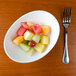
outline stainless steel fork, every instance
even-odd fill
[[[64,64],[68,64],[69,63],[69,59],[68,50],[67,37],[68,27],[71,21],[71,8],[64,8],[63,17],[62,18],[62,22],[64,27],[65,33],[65,41],[64,50],[63,59],[62,60]]]

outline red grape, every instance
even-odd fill
[[[36,44],[36,42],[32,41],[31,41],[27,44],[31,47],[34,47]]]

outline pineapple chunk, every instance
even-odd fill
[[[42,53],[44,51],[45,47],[45,45],[40,43],[37,43],[39,44],[35,44],[37,45],[33,48],[40,53]]]
[[[33,24],[29,22],[27,22],[27,25],[32,26]]]
[[[27,50],[27,54],[30,56],[32,56],[32,55],[34,52],[34,48],[31,48],[28,52]]]
[[[24,39],[27,40],[32,40],[32,37],[35,35],[31,32],[27,31],[24,33]]]
[[[47,36],[42,36],[41,39],[41,43],[47,45],[49,44],[49,37]]]
[[[29,51],[30,49],[31,48],[27,45],[23,43],[22,42],[19,46],[25,51]]]
[[[19,36],[17,37],[13,40],[14,45],[15,44],[18,45],[22,42],[24,41],[24,37],[23,36]]]
[[[31,39],[37,43],[39,43],[40,39],[40,35],[33,35],[35,36]]]
[[[27,22],[28,27],[29,25],[30,30],[32,30],[32,25],[35,25],[29,22]]]

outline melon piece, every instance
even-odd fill
[[[32,56],[35,51],[34,52],[34,48],[31,48],[28,52],[27,50],[27,54],[30,56]]]
[[[23,34],[28,30],[26,29],[22,26],[18,29],[17,34],[17,35],[21,36],[25,35]]]
[[[30,49],[31,48],[27,45],[23,43],[22,43],[18,46],[21,48],[25,51],[29,51]]]
[[[22,42],[24,41],[24,37],[23,36],[19,36],[17,37],[13,40],[14,45],[15,44],[18,45]]]
[[[28,26],[27,22],[21,22],[21,24],[25,29],[29,30],[29,26]]]
[[[50,26],[46,25],[42,25],[41,28],[42,28],[42,32],[44,35],[48,35],[49,34],[51,30]]]
[[[39,24],[34,24],[36,25],[32,25],[32,29],[34,33],[34,34],[38,34],[42,33],[42,30]]]
[[[32,39],[34,41],[37,43],[39,43],[40,39],[40,35],[34,35]]]

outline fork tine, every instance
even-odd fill
[[[69,10],[70,9],[66,8],[66,22],[70,21],[69,20],[68,15]]]
[[[67,22],[69,22],[69,8],[67,8]]]
[[[62,22],[64,22],[64,11],[63,13]]]
[[[69,23],[71,19],[71,8],[69,8]]]
[[[71,7],[70,10],[70,15],[69,15],[71,18]]]
[[[63,10],[62,21],[63,23],[65,20],[65,16],[64,18],[65,15],[64,14],[65,12]]]
[[[68,9],[64,8],[64,17],[65,15],[64,19],[66,20],[64,20],[66,23],[67,19],[67,10]]]
[[[71,7],[70,9],[70,17],[71,15]]]

